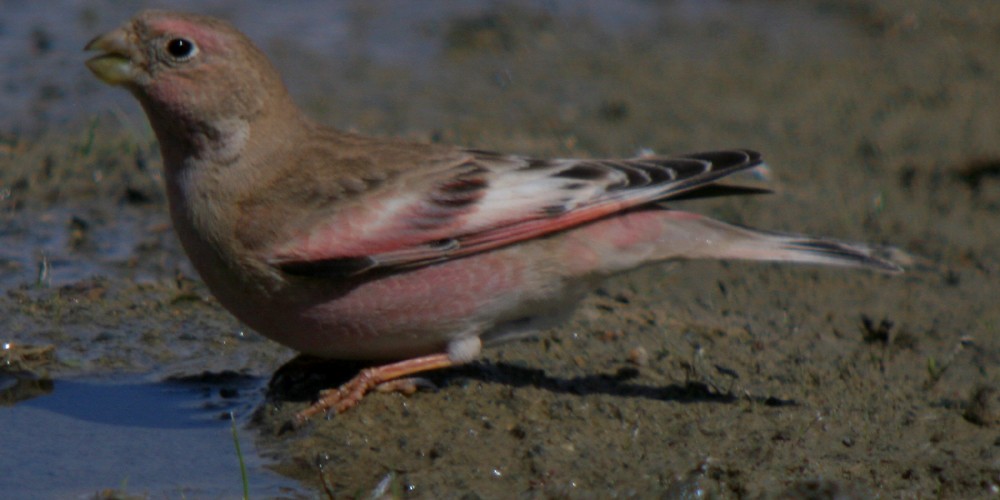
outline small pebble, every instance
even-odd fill
[[[633,348],[628,352],[628,361],[633,364],[637,366],[646,366],[649,361],[649,355],[646,349],[641,346]]]
[[[992,427],[1000,424],[1000,392],[995,387],[987,386],[978,386],[972,393],[964,414],[964,418],[970,422],[983,427]]]

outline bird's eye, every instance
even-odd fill
[[[172,57],[177,60],[187,60],[194,56],[197,52],[197,46],[192,42],[183,38],[173,38],[168,41],[166,45],[166,52]]]

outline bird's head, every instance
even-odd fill
[[[87,51],[100,51],[97,55],[86,62],[89,69],[104,82],[125,87],[135,95],[142,104],[162,141],[164,134],[181,136],[199,132],[209,134],[219,124],[237,121],[248,121],[259,115],[286,105],[287,93],[278,73],[265,56],[246,36],[224,21],[199,15],[150,10],[140,13],[117,29],[96,37],[85,46]]]

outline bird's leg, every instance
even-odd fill
[[[456,364],[448,354],[440,353],[406,360],[386,365],[367,368],[363,370],[356,376],[338,388],[321,391],[318,400],[309,407],[297,413],[294,419],[297,426],[303,424],[310,418],[316,415],[325,413],[331,410],[340,413],[352,407],[359,402],[367,392],[383,384],[390,389],[412,387],[414,381],[400,378],[417,373],[450,367]]]

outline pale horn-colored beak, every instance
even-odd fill
[[[87,67],[101,80],[112,85],[120,85],[134,81],[137,69],[130,56],[132,46],[129,42],[127,33],[122,27],[92,39],[85,47],[85,51],[101,51],[102,53],[86,61]]]

